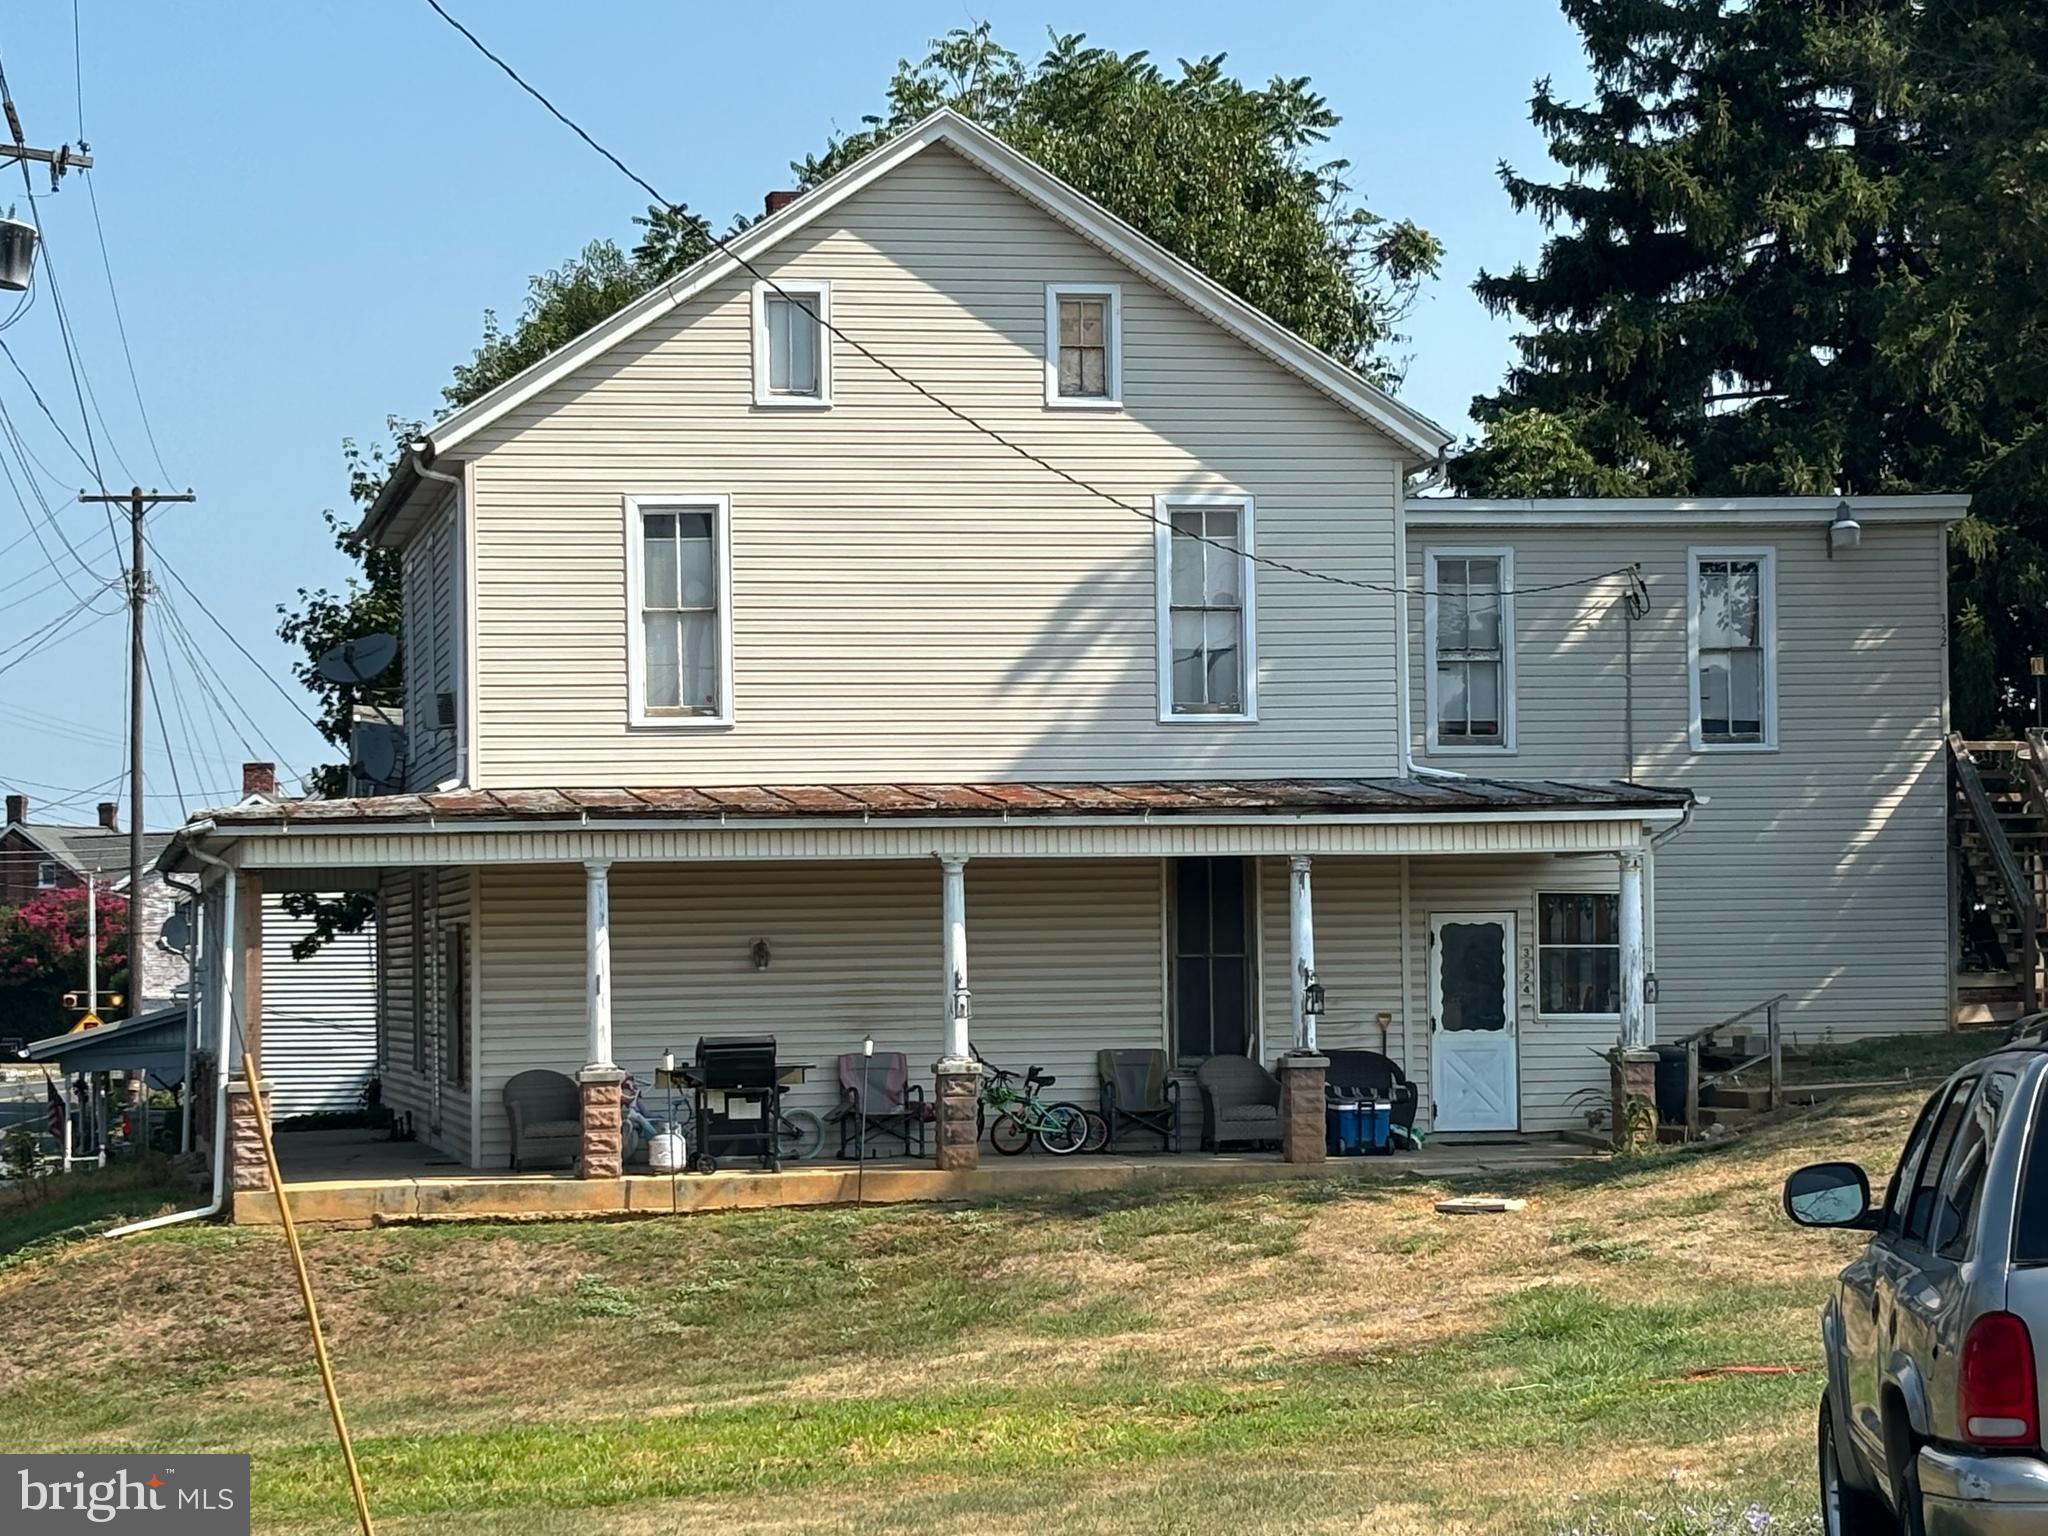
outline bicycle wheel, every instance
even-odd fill
[[[1024,1152],[1030,1143],[1031,1134],[1014,1114],[1004,1112],[990,1122],[988,1134],[991,1147],[997,1153],[1007,1156],[1015,1156]]]
[[[782,1111],[777,1128],[778,1154],[784,1161],[802,1161],[815,1158],[822,1149],[825,1138],[824,1127],[818,1116],[808,1111],[799,1109]]]
[[[1094,1111],[1085,1111],[1088,1133],[1086,1140],[1081,1150],[1085,1154],[1098,1154],[1107,1150],[1109,1139],[1108,1123],[1104,1116]]]
[[[1040,1144],[1048,1153],[1059,1156],[1071,1155],[1081,1150],[1088,1140],[1087,1113],[1079,1106],[1068,1101],[1043,1106],[1043,1123],[1036,1133]]]

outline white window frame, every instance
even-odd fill
[[[751,310],[753,396],[756,407],[807,410],[829,409],[832,405],[831,288],[829,280],[789,278],[758,281],[752,287]],[[818,392],[809,396],[771,391],[767,323],[767,299],[780,296],[815,299],[818,317]]]
[[[1778,751],[1777,636],[1775,596],[1776,554],[1775,546],[1690,546],[1687,551],[1686,586],[1687,666],[1690,746],[1695,753],[1763,753]],[[1759,568],[1759,640],[1762,659],[1762,739],[1754,742],[1707,741],[1703,736],[1700,679],[1699,568],[1702,561],[1757,561]]]
[[[1045,342],[1044,373],[1045,403],[1048,408],[1117,411],[1123,408],[1121,320],[1121,286],[1115,283],[1062,282],[1045,284]],[[1105,329],[1105,379],[1107,394],[1103,396],[1063,396],[1059,389],[1059,309],[1062,298],[1101,298],[1106,300]]]
[[[37,889],[55,889],[59,882],[58,860],[45,858],[38,861],[37,870]]]
[[[629,718],[632,727],[656,730],[726,729],[734,724],[730,498],[726,494],[685,490],[631,494],[623,496],[623,529],[626,552],[625,622],[628,652]],[[645,643],[642,609],[644,590],[644,514],[667,511],[710,513],[712,518],[718,611],[720,710],[715,714],[650,713],[645,698]]]
[[[1576,1012],[1550,1012],[1543,1007],[1543,954],[1546,949],[1580,949],[1607,948],[1611,946],[1583,944],[1546,944],[1543,940],[1543,901],[1549,897],[1575,898],[1582,897],[1608,898],[1616,901],[1616,943],[1613,947],[1619,961],[1619,896],[1617,891],[1540,889],[1534,895],[1535,1012],[1538,1018],[1552,1020],[1619,1021],[1619,1012],[1590,1013]]]
[[[1256,549],[1254,497],[1238,492],[1188,492],[1156,495],[1154,499],[1154,534],[1158,718],[1161,725],[1198,726],[1257,723],[1257,563],[1250,558]],[[1176,713],[1173,708],[1171,609],[1172,514],[1177,510],[1231,507],[1239,510],[1244,571],[1241,586],[1242,634],[1240,652],[1242,675],[1242,711],[1235,713]]]
[[[1515,669],[1516,633],[1514,551],[1510,546],[1430,546],[1423,551],[1426,752],[1431,755],[1513,755],[1517,750],[1516,674]],[[1437,647],[1438,608],[1437,566],[1440,559],[1471,559],[1498,559],[1501,602],[1502,698],[1501,739],[1496,743],[1440,741],[1438,712]]]

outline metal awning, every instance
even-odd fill
[[[181,1082],[184,1074],[184,1035],[186,1016],[183,1004],[151,1011],[130,1019],[38,1040],[26,1048],[29,1062],[49,1065],[66,1075],[80,1073],[143,1071],[162,1084]]]

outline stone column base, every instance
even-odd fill
[[[980,1063],[972,1059],[947,1059],[934,1063],[936,1116],[935,1121],[935,1163],[940,1170],[972,1170],[979,1166],[979,1084],[982,1073]]]
[[[1631,1103],[1644,1103],[1651,1107],[1647,1122],[1648,1140],[1654,1141],[1656,1133],[1656,1070],[1659,1058],[1656,1052],[1650,1049],[1621,1047],[1609,1053],[1610,1069],[1610,1112],[1611,1144],[1616,1151],[1630,1150],[1643,1137],[1640,1128],[1632,1129],[1630,1111]]]
[[[620,1086],[627,1074],[614,1067],[587,1067],[577,1074],[581,1101],[581,1143],[578,1172],[582,1178],[617,1179],[623,1174],[622,1109]]]
[[[252,1087],[245,1074],[237,1073],[229,1078],[227,1085],[227,1110],[226,1183],[230,1197],[251,1193],[268,1192],[271,1188],[267,1163],[263,1154],[259,1115],[268,1118],[271,1090],[269,1080],[260,1080]]]
[[[1321,1163],[1326,1160],[1325,1098],[1328,1058],[1318,1055],[1290,1055],[1279,1058],[1278,1069],[1281,1086],[1282,1149],[1285,1161],[1295,1164]]]

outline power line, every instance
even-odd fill
[[[155,546],[150,540],[149,547],[159,566],[169,574],[179,587],[199,608],[201,612],[267,682],[315,730],[324,734],[321,722],[306,710],[300,702],[272,676],[269,671],[213,612]]]
[[[904,372],[820,312],[815,317],[820,327],[933,405],[995,443],[1089,495],[1160,528],[1260,566],[1336,586],[1389,595],[1429,595],[1428,590],[1343,576],[1241,548],[1228,540],[1174,528],[1171,517],[1127,501],[1046,458],[950,402]],[[425,0],[429,8],[545,110],[662,207],[678,214],[686,211],[599,142],[435,0]],[[715,248],[787,302],[802,303],[775,279],[706,226],[707,237]],[[1629,572],[1631,565],[1622,566],[1565,582],[1513,589],[1507,596],[1581,588]]]
[[[199,676],[201,668],[212,676],[214,686],[205,689],[209,697],[242,742],[250,759],[262,756],[248,742],[223,702],[223,698],[233,700],[257,739],[263,743],[269,758],[283,767],[289,776],[303,784],[305,776],[296,770],[286,756],[275,747],[246,705],[241,703],[239,696],[225,680],[193,636],[175,607],[166,596],[160,604],[181,638],[188,660],[194,665],[195,676]],[[159,551],[158,560],[165,570],[171,569],[163,562]],[[208,616],[219,628],[219,622],[209,611]],[[232,633],[227,636],[233,642]],[[199,601],[194,594],[194,602]]]
[[[143,655],[143,677],[159,730],[160,741],[172,778],[173,788],[179,803],[181,815],[188,815],[189,811],[165,721],[161,700],[156,690],[154,676],[148,664],[146,650],[137,653]]]
[[[166,482],[175,479],[164,464],[143,397],[108,252],[107,242],[98,206],[93,178],[89,175],[84,178],[107,282],[110,301],[125,362],[140,420],[155,463]]]

